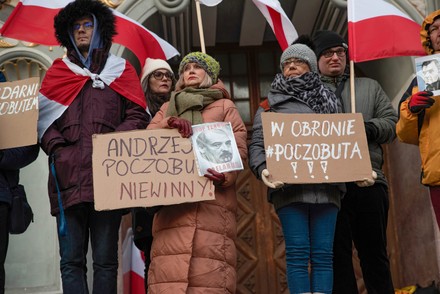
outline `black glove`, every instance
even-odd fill
[[[168,120],[168,125],[173,128],[177,128],[179,132],[183,138],[188,138],[192,135],[192,131],[191,122],[185,119],[180,118],[176,117],[170,117]]]
[[[365,129],[366,135],[368,141],[373,141],[377,138],[379,133],[378,128],[373,124],[375,123],[369,122],[364,122]]]
[[[422,91],[416,93],[412,95],[408,103],[408,107],[411,112],[413,113],[417,113],[425,109],[430,107],[434,104],[435,100],[431,97],[434,94],[430,91]]]

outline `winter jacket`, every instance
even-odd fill
[[[403,95],[400,106],[400,116],[396,128],[398,139],[402,142],[419,146],[421,158],[421,183],[430,186],[440,186],[440,155],[436,146],[440,146],[440,103],[434,103],[433,106],[419,113],[412,113],[409,109],[408,105],[411,95],[419,91],[415,79],[407,92]],[[439,99],[439,95],[433,99]]]
[[[371,163],[373,169],[377,174],[376,182],[388,186],[385,176],[382,170],[383,160],[383,152],[381,144],[390,143],[396,138],[395,126],[397,121],[397,114],[389,99],[377,81],[367,78],[355,78],[356,112],[362,114],[364,122],[369,122],[373,123],[377,131],[376,137],[368,140],[368,145]],[[341,95],[345,113],[351,113],[350,82],[347,80],[344,85]],[[322,76],[321,78],[325,85],[334,91],[344,77],[333,78]]]
[[[56,177],[60,190],[63,207],[68,208],[76,204],[94,201],[92,169],[92,135],[112,132],[146,128],[148,121],[148,116],[144,108],[123,96],[105,84],[102,88],[92,86],[92,80],[89,79],[61,116],[54,121],[42,135],[41,140],[41,146],[45,153],[49,155],[49,160],[54,162]],[[75,2],[64,9],[55,17],[54,23],[57,39],[61,45],[67,49],[67,56],[70,61],[84,69],[84,64],[70,36],[71,32],[70,28],[74,21],[89,13],[93,13],[95,24],[89,57],[90,61],[89,71],[97,74],[101,73],[108,59],[112,38],[116,33],[114,24],[115,22],[113,13],[100,2],[83,0]],[[58,195],[55,179],[50,168],[48,188],[52,215],[59,213]],[[132,81],[139,80],[132,69],[129,73]],[[100,40],[96,48],[92,48],[96,38]],[[133,67],[124,61],[126,67]],[[145,101],[145,97],[139,97],[139,100]],[[139,83],[139,92],[143,93]],[[119,56],[114,60],[121,60]]]
[[[434,105],[427,109],[418,113],[411,113],[408,104],[412,94],[419,92],[416,79],[415,77],[407,90],[403,95],[400,102],[399,111],[399,120],[396,126],[396,130],[398,138],[401,142],[418,145],[421,158],[421,183],[430,186],[440,186],[440,155],[438,147],[440,143],[440,105],[438,101]],[[440,14],[440,10],[437,10],[426,17],[422,25],[420,34],[423,48],[428,55],[437,53],[432,47],[429,37],[428,28]],[[440,99],[438,95],[434,100]]]
[[[236,285],[236,255],[235,240],[237,231],[236,220],[237,201],[235,185],[239,171],[225,172],[226,181],[222,185],[215,188],[215,200],[187,203],[162,207],[156,214],[153,223],[153,243],[151,253],[151,263],[148,275],[149,294],[162,293],[235,293]],[[235,105],[230,99],[229,94],[223,89],[225,99],[220,99],[206,106],[201,112],[204,123],[224,121],[231,122],[236,141],[242,160],[246,160],[247,155],[246,140],[246,128]],[[168,128],[166,113],[170,102],[166,102],[155,116],[147,129]]]
[[[39,145],[30,145],[32,146],[27,146],[8,149],[0,150],[0,202],[11,204],[12,198],[11,189],[19,184],[19,170],[33,162],[37,158],[39,151]]]
[[[261,114],[267,111],[279,113],[315,113],[307,104],[281,92],[271,89],[268,95],[268,99],[261,104],[256,113],[254,120],[252,138],[249,148],[249,164],[250,168],[257,178],[261,180],[261,173],[266,167],[266,157],[264,145],[264,140]],[[309,203],[331,203],[339,208],[341,198],[345,190],[345,184],[287,184],[279,189],[268,188],[268,199],[274,206],[276,210],[282,207],[296,202]]]

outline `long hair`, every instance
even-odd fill
[[[148,107],[149,110],[152,117],[156,114],[162,105],[164,103],[168,101],[169,101],[171,93],[175,88],[176,84],[176,81],[174,77],[170,80],[172,80],[171,88],[170,86],[170,91],[166,94],[160,95],[151,91],[151,87],[149,86],[149,82],[152,75],[154,71],[153,72],[149,74],[146,78],[144,78],[141,85],[145,95]]]

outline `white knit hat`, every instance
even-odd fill
[[[172,73],[174,73],[173,72],[169,64],[165,61],[161,59],[157,59],[147,58],[145,62],[145,64],[142,70],[141,83],[142,83],[145,78],[149,75],[156,70],[161,69],[165,69]]]

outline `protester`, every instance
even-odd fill
[[[151,115],[153,118],[163,103],[169,100],[171,91],[173,90],[176,82],[170,65],[165,60],[157,59],[147,58],[142,71],[141,82],[142,88],[146,97],[148,108]],[[154,214],[158,208],[155,207],[151,208],[136,208],[132,209],[133,238],[135,244],[139,250],[143,251],[145,260],[145,272],[144,276],[145,290],[147,290],[148,270],[150,262],[150,251],[153,238],[152,235],[152,226]]]
[[[433,97],[433,92],[419,91],[416,78],[414,78],[411,84],[402,97],[400,107],[400,115],[396,129],[399,140],[403,142],[420,146],[419,147],[422,165],[421,179],[421,183],[429,187],[430,196],[436,217],[437,223],[440,226],[440,158],[439,154],[440,146],[437,132],[440,121],[440,106],[438,102],[434,103],[438,96]],[[428,55],[440,53],[440,9],[428,15],[424,20],[422,24],[420,34],[423,47]]]
[[[367,78],[355,78],[355,104],[357,113],[362,113],[365,124],[365,128],[372,167],[377,177],[375,181],[370,179],[363,182],[353,183],[347,183],[347,191],[341,203],[341,209],[338,215],[334,244],[334,284],[333,293],[347,294],[358,293],[357,285],[352,262],[352,240],[357,250],[363,275],[363,279],[368,293],[394,293],[394,291],[387,252],[387,245],[386,232],[389,206],[388,183],[382,170],[383,156],[381,144],[390,143],[395,139],[395,124],[398,119],[389,99],[377,81]],[[345,112],[349,114],[352,110],[350,99],[350,84],[347,80],[350,74],[346,72],[347,56],[347,45],[344,39],[336,33],[329,31],[318,31],[313,38],[321,79],[341,100]]]
[[[156,213],[153,224],[153,242],[151,254],[152,259],[148,276],[148,293],[236,293],[236,250],[234,242],[237,231],[236,217],[237,201],[235,187],[238,171],[220,173],[208,168],[207,178],[213,181],[215,188],[215,200],[164,206]],[[182,137],[189,138],[192,134],[191,125],[212,122],[231,122],[233,131],[242,160],[247,158],[246,137],[246,128],[233,101],[218,78],[220,66],[216,60],[205,53],[194,52],[185,56],[179,66],[179,79],[169,101],[164,104],[149,125],[148,129],[169,128],[177,128]]]
[[[67,56],[62,59],[56,59],[47,72],[41,86],[39,100],[39,120],[38,131],[42,149],[49,156],[50,170],[48,189],[52,215],[56,216],[61,260],[60,265],[63,288],[63,293],[88,293],[86,257],[90,237],[93,262],[93,293],[117,293],[118,256],[118,242],[121,211],[94,211],[94,200],[92,166],[92,136],[96,134],[146,128],[148,121],[145,99],[135,69],[125,60],[109,53],[115,31],[115,18],[111,10],[99,1],[92,0],[77,0],[70,3],[55,16],[54,25],[58,42],[67,49]]]
[[[12,195],[11,190],[18,186],[19,182],[19,170],[33,162],[37,158],[39,151],[38,145],[32,145],[30,146],[20,147],[0,150],[0,294],[5,294],[5,270],[4,266],[8,247],[9,237],[9,219],[10,207],[13,195]]]
[[[281,72],[276,75],[271,87],[267,100],[261,103],[254,120],[252,139],[249,148],[249,165],[254,174],[268,186],[268,199],[274,206],[280,220],[285,240],[288,286],[291,293],[331,293],[333,281],[332,266],[332,250],[336,219],[342,196],[345,190],[345,184],[286,184],[277,181],[273,182],[269,180],[270,172],[267,168],[261,114],[268,111],[275,113],[308,113],[321,114],[336,113],[340,111],[340,106],[334,93],[329,90],[322,84],[318,72],[316,56],[311,48],[312,44],[308,37],[303,36],[282,52],[280,63]],[[309,262],[311,270],[309,275]]]

